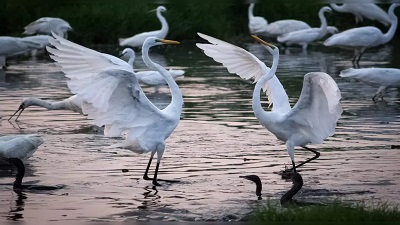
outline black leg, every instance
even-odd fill
[[[157,182],[157,178],[159,166],[159,164],[161,163],[157,162],[155,172],[153,179],[153,185],[158,186],[162,186]]]
[[[302,147],[305,149],[314,153],[315,153],[315,156],[301,163],[294,167],[297,168],[313,160],[317,159],[320,155],[320,153],[318,151],[311,149],[307,147]],[[296,172],[295,169],[294,172]]]
[[[148,177],[148,172],[153,158],[155,153],[155,152],[156,151],[152,152],[150,158],[145,172],[143,176],[143,179],[146,180],[151,180],[153,179]]]

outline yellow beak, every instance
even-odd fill
[[[180,42],[172,40],[160,39],[159,40],[159,41],[165,44],[180,44]]]
[[[261,43],[270,47],[272,47],[276,48],[277,47],[263,40],[257,36],[255,35],[251,35],[253,38]]]

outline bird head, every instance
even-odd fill
[[[332,10],[329,6],[325,6],[321,8],[320,11],[324,13],[325,12],[332,12]]]
[[[253,38],[265,46],[269,52],[273,55],[276,55],[273,53],[279,53],[279,49],[278,47],[267,42],[263,40],[262,39],[255,35],[251,35]]]
[[[152,37],[148,37],[145,41],[143,45],[143,46],[148,45],[153,46],[167,44],[180,44],[180,42],[172,40],[160,39],[161,38]]]
[[[19,107],[14,113],[8,120],[11,120],[13,116],[19,112],[18,116],[16,117],[15,121],[18,120],[19,117],[24,110],[28,107],[32,105],[34,105],[33,100],[34,99],[28,98],[26,99],[24,99],[22,103],[21,103]]]
[[[126,55],[133,54],[134,56],[135,53],[133,49],[129,48],[125,48],[122,52],[120,56],[125,56]]]
[[[165,12],[168,10],[163,6],[159,6],[155,9],[151,9],[153,10],[148,11],[148,13],[156,11],[159,12]]]

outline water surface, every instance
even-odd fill
[[[42,133],[46,141],[27,162],[27,170],[24,183],[59,186],[63,188],[52,191],[26,191],[20,195],[12,191],[12,184],[16,170],[9,167],[0,167],[0,220],[47,221],[177,221],[202,221],[241,220],[256,206],[264,202],[256,200],[254,185],[238,176],[249,174],[259,174],[264,184],[263,197],[275,202],[292,185],[275,174],[291,164],[284,145],[258,123],[252,112],[251,99],[254,86],[250,81],[243,81],[238,76],[229,74],[226,69],[206,56],[191,42],[183,42],[183,45],[157,49],[150,54],[154,60],[167,67],[185,70],[185,77],[177,81],[183,93],[185,103],[181,121],[167,142],[167,146],[160,168],[159,178],[180,180],[180,183],[167,183],[155,189],[150,182],[141,179],[150,155],[138,155],[127,150],[114,149],[110,145],[124,141],[105,137],[91,126],[91,121],[76,113],[67,111],[49,111],[35,107],[27,108],[18,121],[7,122],[7,118],[17,109],[22,99],[28,97],[37,97],[49,100],[62,100],[71,95],[66,85],[66,78],[47,56],[33,58],[17,58],[9,61],[10,67],[0,75],[0,115],[3,119],[0,126],[0,135]],[[398,168],[400,164],[399,154],[400,100],[397,90],[391,91],[384,101],[373,102],[371,99],[377,89],[358,82],[338,77],[339,71],[351,67],[352,52],[312,45],[306,55],[299,49],[282,52],[277,74],[288,94],[292,105],[296,102],[301,91],[303,76],[311,71],[322,71],[331,75],[338,84],[342,94],[343,114],[338,123],[336,134],[320,145],[309,146],[321,151],[321,157],[300,170],[305,184],[297,199],[322,202],[338,198],[347,201],[367,200],[387,202],[393,206],[400,203],[398,192],[400,185]],[[399,63],[394,60],[399,45],[394,43],[367,52],[362,58],[361,67],[400,67]],[[170,102],[168,87],[162,87],[158,93],[154,93],[154,87],[144,87],[145,93],[162,108]],[[270,65],[271,57],[263,47],[253,42],[240,44]],[[310,153],[296,149],[295,156],[298,162],[310,157]],[[144,69],[144,65],[138,54],[135,68]],[[114,46],[106,46],[107,51],[117,54],[118,49]]]

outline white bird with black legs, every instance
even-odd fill
[[[345,3],[341,5],[334,4],[330,4],[331,8],[335,10],[336,11],[343,13],[350,13],[354,15],[355,17],[356,24],[363,21],[363,18],[366,18],[370,20],[375,20],[381,23],[386,26],[388,26],[391,24],[391,20],[386,12],[374,3],[364,3],[359,2],[355,3]]]
[[[321,144],[327,137],[332,136],[335,132],[336,124],[342,113],[342,108],[340,103],[341,93],[336,83],[328,74],[321,72],[314,72],[308,73],[304,76],[303,87],[301,94],[297,102],[292,108],[289,103],[287,94],[275,73],[277,69],[279,58],[279,48],[263,41],[255,36],[252,37],[261,42],[273,56],[273,62],[271,70],[254,55],[243,49],[223,41],[203,34],[198,35],[212,44],[195,44],[208,56],[221,63],[227,68],[230,73],[235,73],[242,78],[247,79],[253,78],[256,83],[253,94],[252,105],[254,113],[260,124],[276,136],[280,140],[285,142],[287,150],[292,162],[294,172],[299,167],[319,156],[319,152],[305,146],[311,144]],[[294,155],[294,146],[299,146],[307,150],[314,152],[316,156],[297,165],[295,164]],[[260,97],[260,92],[263,87],[268,96],[268,103],[273,106],[271,111],[264,111],[261,104]]]
[[[381,30],[373,26],[369,26],[354,28],[336,34],[325,40],[324,45],[327,46],[339,47],[354,50],[354,55],[352,61],[358,64],[360,60],[362,55],[366,49],[374,47],[385,44],[393,38],[397,28],[398,19],[394,13],[395,8],[399,6],[400,4],[394,2],[390,7],[388,11],[389,17],[391,20],[391,25],[388,31],[383,34]]]
[[[53,101],[43,100],[39,98],[32,98],[32,97],[24,99],[21,103],[19,107],[14,113],[8,120],[12,119],[15,115],[19,112],[15,120],[17,121],[22,112],[27,108],[31,106],[36,106],[45,108],[49,110],[68,110],[76,112],[83,114],[82,109],[82,101],[77,95],[73,95],[66,99],[59,101]]]
[[[306,50],[309,44],[323,37],[327,34],[327,23],[326,19],[324,15],[325,12],[330,12],[332,11],[330,7],[326,6],[323,6],[319,11],[318,15],[321,22],[321,26],[318,28],[312,28],[295,31],[284,34],[281,35],[277,37],[277,41],[281,43],[285,43],[287,45],[294,45],[292,44],[301,45],[304,51],[305,50]]]
[[[394,68],[365,68],[357,69],[349,68],[340,72],[340,77],[348,78],[352,78],[367,84],[374,87],[377,87],[378,89],[376,93],[371,100],[375,100],[380,97],[383,101],[383,98],[386,94],[386,90],[390,88],[400,88],[400,69]]]
[[[146,39],[146,38],[151,37],[155,37],[160,39],[164,39],[167,35],[169,30],[169,27],[167,21],[163,15],[162,16],[162,12],[166,12],[168,10],[163,6],[158,6],[156,10],[157,12],[156,14],[161,23],[161,27],[162,26],[160,30],[153,31],[140,33],[133,36],[129,38],[120,38],[119,41],[119,45],[122,46],[141,47]]]
[[[165,142],[179,123],[183,104],[183,97],[178,85],[167,70],[149,58],[149,49],[154,46],[166,44],[179,44],[179,42],[150,37],[144,42],[142,49],[142,58],[146,65],[152,69],[159,71],[169,85],[172,97],[171,102],[167,107],[161,110],[156,107],[146,96],[139,84],[132,67],[124,61],[116,57],[98,52],[66,40],[54,34],[55,39],[49,41],[55,48],[47,48],[53,58],[62,69],[66,76],[71,79],[67,83],[72,93],[76,94],[84,101],[83,112],[98,126],[106,125],[104,131],[105,136],[114,137],[126,134],[126,141],[117,146],[138,153],[151,153],[150,159],[143,178],[147,180],[152,180],[153,185],[159,185],[157,176],[161,160],[166,146]],[[147,176],[153,157],[157,152],[157,162],[153,179]]]
[[[52,32],[54,32],[58,35],[67,38],[67,32],[71,30],[72,30],[72,28],[69,23],[64,20],[60,18],[48,17],[42,17],[24,27],[24,31],[23,34],[31,35],[40,34],[44,34],[51,35]]]
[[[266,19],[262,17],[258,16],[254,16],[254,12],[253,14],[255,4],[254,3],[250,3],[248,9],[248,20],[249,20],[248,24],[249,30],[251,34],[261,34],[266,31],[265,30],[267,27],[268,23]]]
[[[152,70],[150,71],[139,71],[135,72],[135,74],[139,82],[143,83],[148,85],[155,86],[157,92],[159,88],[159,86],[166,85],[167,85],[167,83],[163,76],[157,71]],[[122,56],[128,56],[128,64],[129,64],[134,68],[133,64],[135,59],[135,53],[133,49],[129,48],[125,48],[122,52]],[[183,77],[185,72],[184,70],[177,70],[169,69],[169,72],[175,80],[179,77]]]

